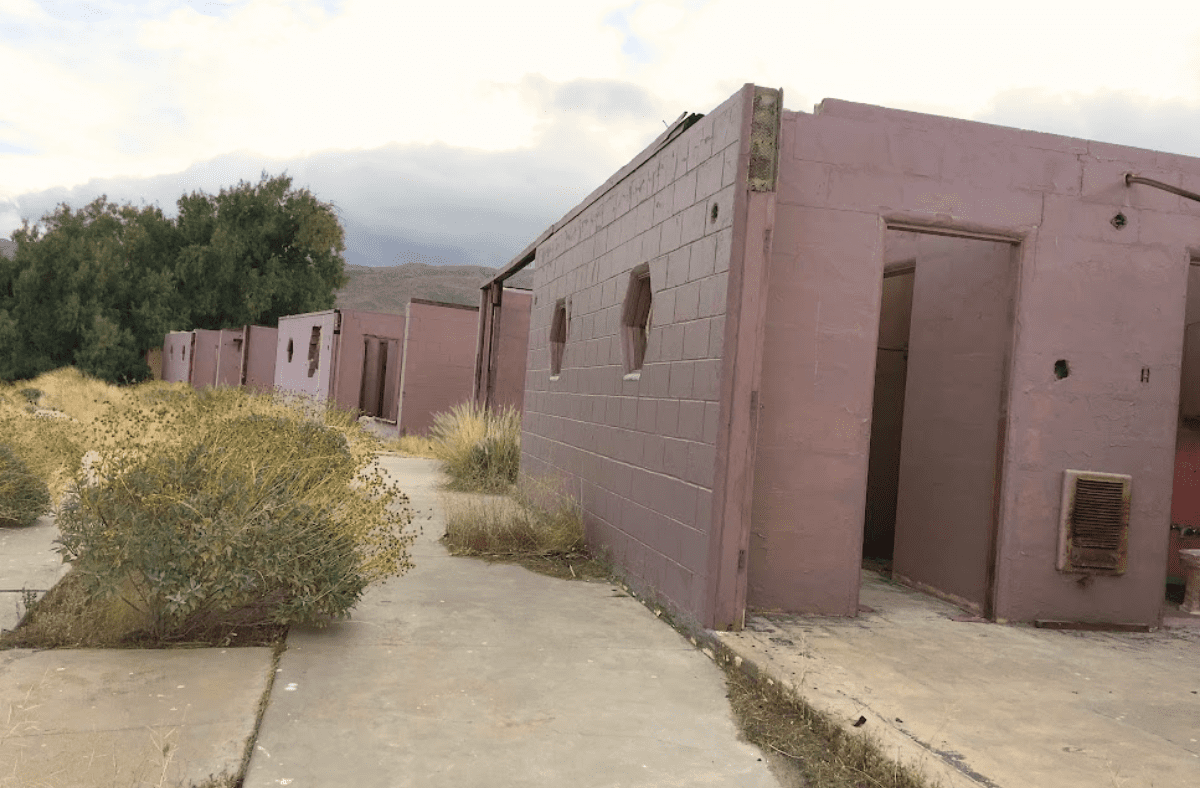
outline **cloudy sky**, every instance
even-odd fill
[[[706,112],[748,81],[783,89],[788,108],[809,110],[825,96],[1079,136],[1200,156],[1200,6],[1193,1],[961,0],[753,0],[551,0],[544,2],[358,0],[0,0],[0,238],[64,201],[77,207],[104,193],[118,202],[156,203],[170,214],[181,193],[219,188],[283,171],[339,209],[347,233],[348,261],[388,266],[409,261],[502,265],[685,111]]]

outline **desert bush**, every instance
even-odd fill
[[[511,407],[493,411],[469,401],[456,406],[447,412],[436,414],[430,436],[434,453],[443,463],[443,468],[450,478],[449,488],[462,491],[502,492],[515,483],[519,472],[521,431],[520,414]]]
[[[324,622],[347,615],[368,583],[407,571],[413,535],[405,532],[411,517],[402,494],[374,462],[378,442],[355,425],[351,416],[331,409],[314,418],[271,397],[251,395],[233,388],[202,391],[161,386],[148,388],[95,420],[98,483],[88,486],[81,477],[59,516],[61,551],[90,593],[101,599],[117,596],[146,617],[154,637],[163,640],[204,639],[223,628]]]
[[[23,526],[31,525],[50,509],[50,496],[46,483],[33,472],[9,446],[0,443],[0,526],[12,525]]]
[[[562,493],[549,481],[525,479],[515,488],[512,495],[461,496],[448,499],[445,506],[447,522],[443,540],[452,553],[461,555],[524,556],[580,555],[586,553],[586,547],[581,506],[573,497]]]

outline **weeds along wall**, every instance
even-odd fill
[[[605,550],[635,587],[657,597],[687,619],[703,620],[710,583],[709,560],[727,294],[746,92],[741,91],[706,116],[682,120],[549,231],[536,246],[534,299],[530,324],[522,445],[522,474],[560,478],[566,490],[580,497],[590,543]]]

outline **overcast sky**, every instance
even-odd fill
[[[740,0],[609,2],[602,0],[415,2],[408,0],[0,0],[0,238],[64,201],[76,208],[103,193],[113,200],[156,203],[173,215],[177,197],[282,172],[338,207],[346,230],[349,262],[386,266],[410,261],[502,265],[646,145],[683,111],[707,112],[748,81],[784,89],[786,107],[808,111],[825,96],[955,116],[1200,156],[1200,3],[1157,0],[860,1]]]

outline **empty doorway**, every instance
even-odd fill
[[[998,502],[1004,426],[1007,420],[1007,375],[1011,338],[1017,248],[1013,242],[889,229],[885,233],[885,267],[882,291],[863,546],[863,558],[889,565],[894,577],[990,617],[998,520]]]
[[[365,416],[384,417],[386,409],[385,391],[387,382],[389,343],[388,339],[366,335],[364,345],[359,408]]]

